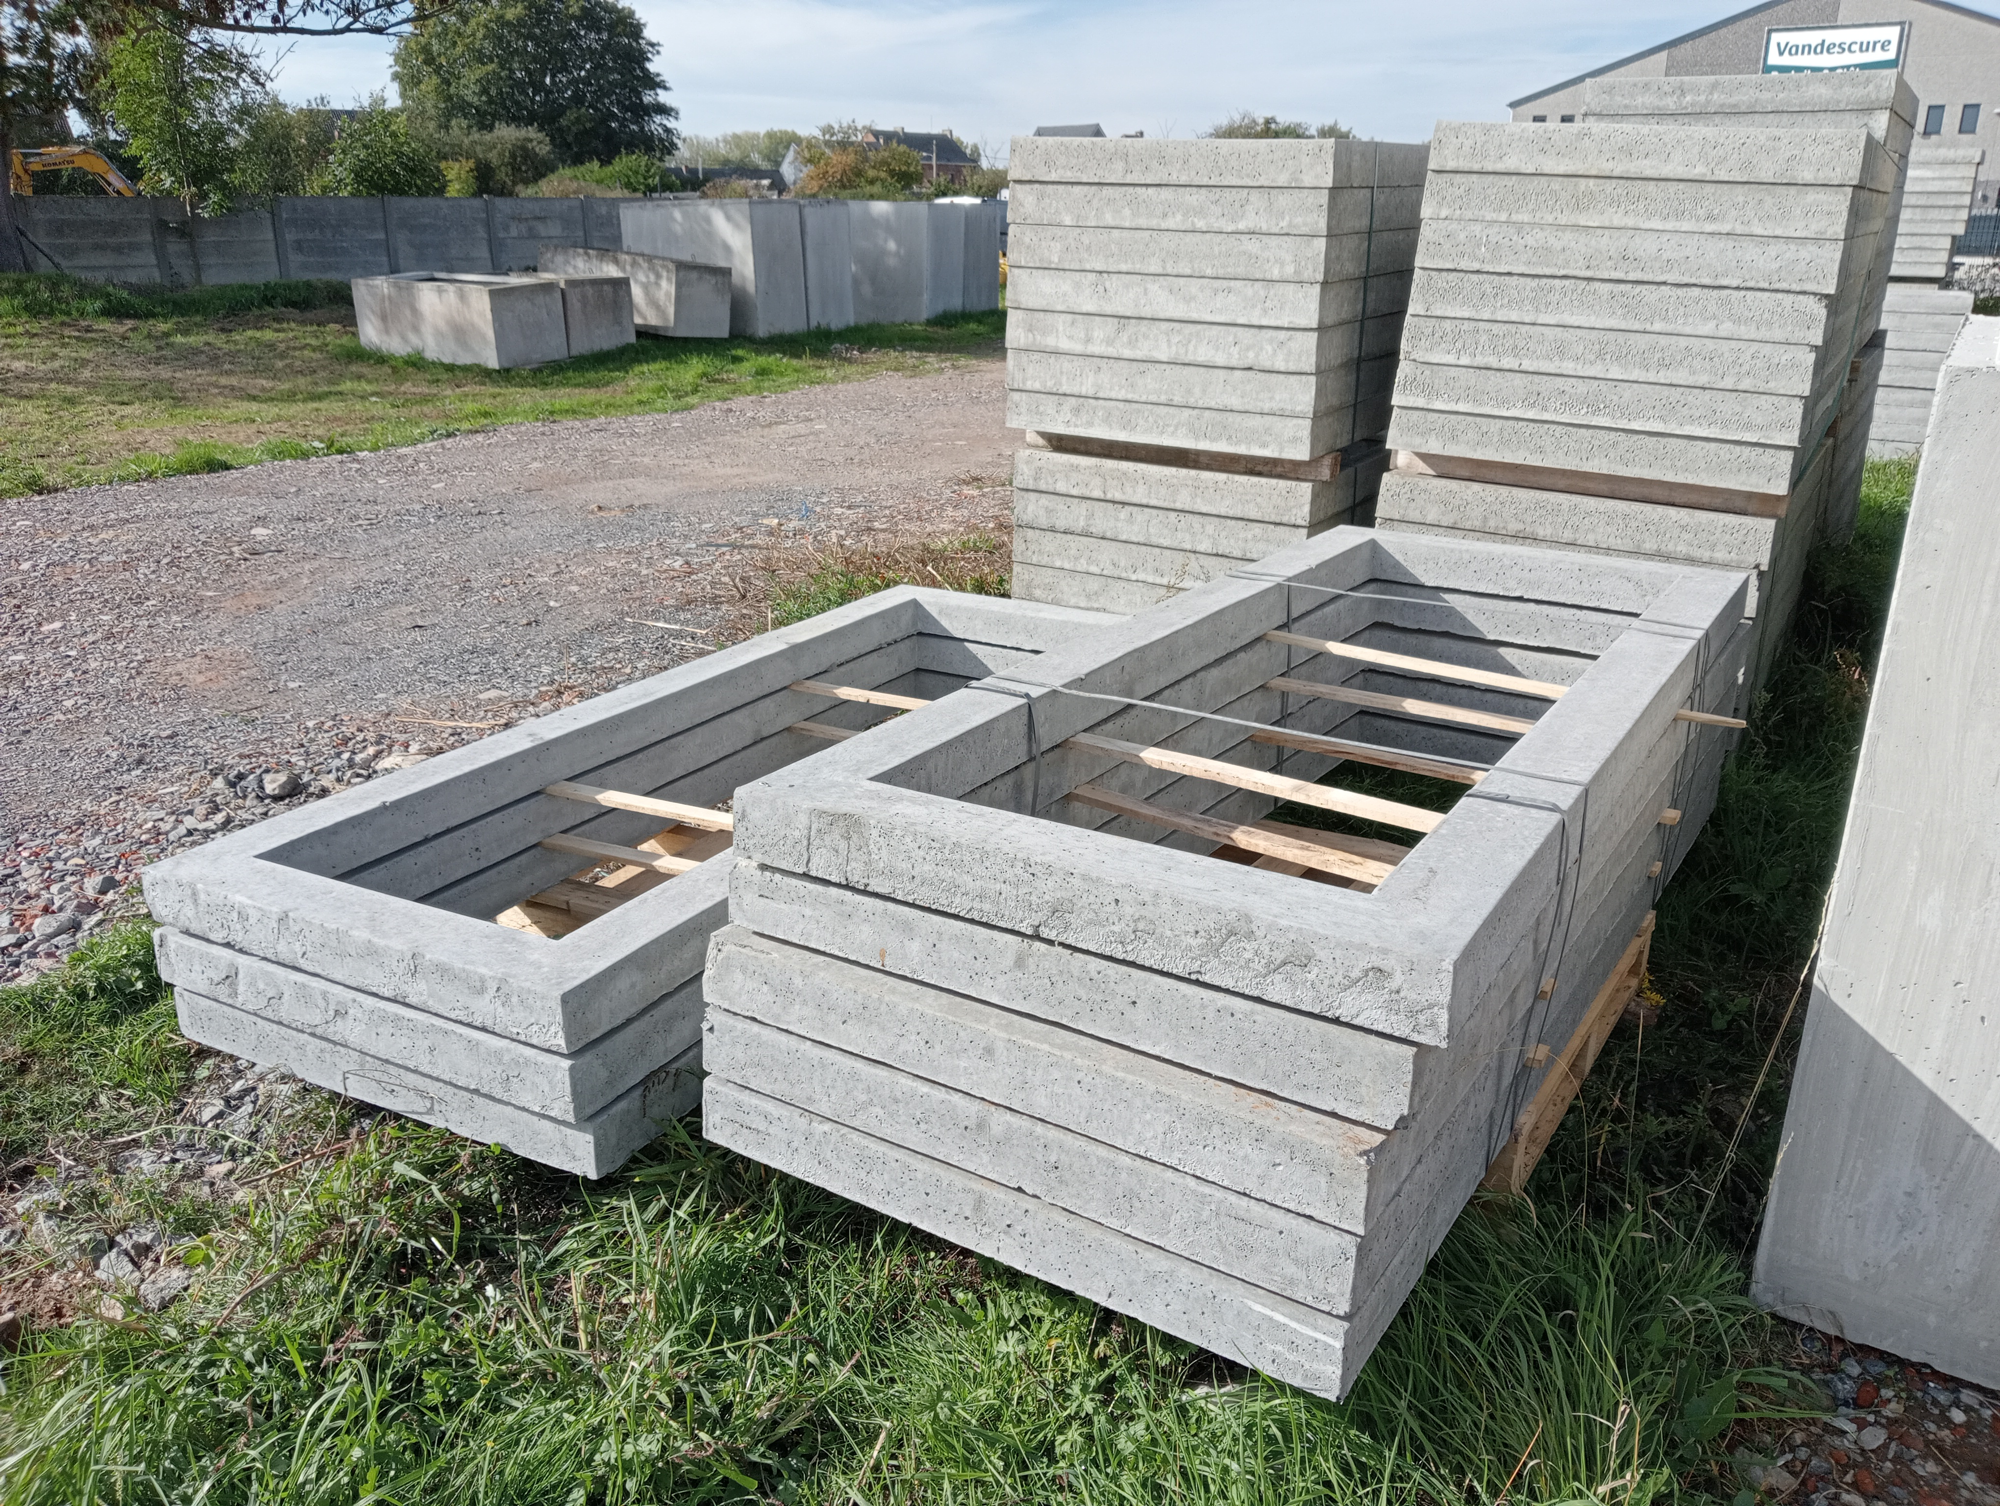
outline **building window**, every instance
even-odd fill
[[[1538,114],[1532,116],[1532,123],[1546,123],[1548,118],[1546,114]]]
[[[1946,107],[1942,105],[1931,105],[1926,108],[1922,134],[1927,137],[1942,134]]]
[[[1974,134],[1978,131],[1981,109],[1981,105],[1974,103],[1962,106],[1959,127],[1959,134]]]
[[[1577,117],[1573,114],[1564,114],[1560,116],[1560,123],[1575,123]]]

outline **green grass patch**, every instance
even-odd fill
[[[5,438],[0,441],[0,496],[22,496],[69,486],[208,472],[285,459],[383,449],[506,424],[676,411],[731,397],[780,392],[896,370],[921,370],[965,352],[995,348],[1004,337],[1003,312],[951,315],[926,324],[866,326],[765,340],[669,340],[643,336],[631,346],[529,370],[494,371],[367,352],[355,336],[345,284],[275,283],[173,291],[120,288],[45,273],[0,278],[0,381],[7,389]]]
[[[789,625],[897,585],[917,585],[997,596],[1009,595],[1009,576],[1001,539],[978,533],[962,538],[928,541],[886,549],[809,553],[803,563],[787,561],[784,573],[776,575],[768,585],[771,626]]]

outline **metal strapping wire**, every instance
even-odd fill
[[[1032,690],[1014,688],[1010,686],[991,686],[1000,693],[1015,695],[1021,699],[1026,709],[1026,723],[1031,767],[1029,803],[1025,814],[1032,817],[1038,814],[1040,807],[1039,796],[1043,752],[1036,724],[1035,702]],[[983,688],[987,683],[981,681],[964,688]],[[1057,687],[1037,686],[1034,688],[1053,689]],[[1019,682],[1026,685],[1034,682]]]

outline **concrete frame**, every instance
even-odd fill
[[[2000,629],[1991,582],[2000,554],[1990,520],[2000,501],[2000,319],[1971,318],[1945,361],[1916,484],[1800,1050],[1753,1275],[1752,1296],[1785,1316],[1988,1386],[2000,1385],[2000,1019],[1988,991],[1997,964],[1991,897],[2000,878],[1999,804],[1991,774],[1992,691]]]
[[[557,940],[499,926],[490,918],[587,864],[536,845],[557,832],[631,845],[658,831],[663,820],[543,795],[548,783],[570,780],[706,806],[732,795],[737,785],[831,746],[787,729],[802,719],[857,730],[882,718],[881,708],[823,699],[786,688],[809,677],[935,698],[995,671],[1018,670],[1041,653],[1115,620],[1098,614],[906,586],[888,591],[604,695],[239,832],[146,870],[162,976],[175,985],[183,1030],[191,1037],[258,1060],[280,1060],[310,1080],[590,1176],[606,1174],[696,1100],[702,954],[722,915],[732,855],[726,851]]]
[[[616,348],[637,342],[631,285],[623,273],[599,274],[541,272],[534,274],[561,286],[567,356],[574,357]]]
[[[540,247],[540,272],[566,276],[609,275],[628,279],[635,329],[656,335],[679,338],[726,338],[729,332],[731,276],[729,267],[628,252],[548,244]]]
[[[431,360],[506,369],[564,360],[571,354],[565,312],[565,293],[559,283],[534,276],[418,273],[352,279],[358,336],[365,348],[389,354],[420,354]]]
[[[729,924],[710,945],[705,1033],[707,1137],[1323,1395],[1342,1394],[1498,1149],[1539,1076],[1526,1054],[1537,1039],[1561,1047],[1705,818],[1732,734],[1673,720],[1676,707],[1730,711],[1741,689],[1746,579],[1738,574],[1342,528],[1282,550],[1037,662],[1032,675],[1002,675],[815,760],[810,776],[783,770],[741,788]],[[1167,805],[1254,820],[1272,801],[1063,745],[1087,730],[1269,769],[1276,755],[1202,710],[1489,763],[1492,770],[1371,894],[1320,886],[1205,856],[1211,845],[1063,802],[1086,779]],[[1289,706],[1263,683],[1313,657],[1262,636],[1284,628],[1567,685],[1555,704],[1338,659],[1313,662],[1315,677],[1536,716],[1532,729],[1511,743],[1317,699]],[[1290,753],[1281,767],[1310,779],[1331,761]]]

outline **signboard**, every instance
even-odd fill
[[[1901,66],[1907,33],[1907,22],[1858,25],[1768,28],[1762,73],[1867,70],[1894,70]]]

